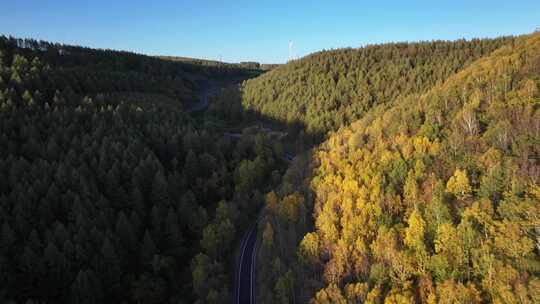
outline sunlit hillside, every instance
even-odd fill
[[[261,279],[261,300],[268,302],[294,298],[300,302],[324,303],[536,303],[540,301],[539,213],[540,209],[540,33],[517,38],[470,65],[420,96],[413,95],[387,109],[374,109],[362,119],[338,131],[313,152],[311,163],[313,171],[305,184],[267,197],[266,221],[260,225],[263,247],[260,266],[271,278]]]
[[[246,83],[244,89],[243,103],[246,108],[254,110],[274,119],[289,122],[299,121],[306,125],[307,133],[315,134],[335,130],[342,126],[347,125],[362,117],[372,107],[394,101],[411,94],[422,94],[433,86],[441,83],[448,77],[482,56],[486,55],[504,44],[512,42],[513,38],[507,37],[496,39],[421,42],[419,43],[393,43],[368,46],[356,49],[343,49],[319,52],[291,62]]]

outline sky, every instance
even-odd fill
[[[282,63],[289,59],[289,42],[293,42],[294,55],[298,58],[319,50],[347,47],[358,47],[369,44],[397,41],[412,41],[442,39],[479,38],[530,33],[540,27],[540,0],[473,0],[405,1],[377,0],[367,1],[313,0],[309,1],[297,0],[250,0],[211,1],[207,0],[146,1],[134,0],[0,0],[0,35],[9,35],[20,38],[31,38],[90,47],[123,50],[152,55],[168,55],[222,60],[227,62],[256,61],[263,63]]]

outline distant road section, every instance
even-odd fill
[[[236,88],[240,84],[245,80],[251,77],[231,77],[226,79],[216,80],[201,80],[199,83],[199,89],[198,102],[187,108],[187,112],[191,113],[203,111],[207,109],[209,105],[209,99],[210,97],[218,94],[221,89],[228,88],[236,86]]]
[[[201,87],[202,87],[201,91],[199,95],[199,101],[188,109],[187,111],[191,113],[193,112],[197,112],[205,110],[208,106],[209,102],[209,97],[216,94],[217,91],[219,87],[213,82],[209,81],[204,83],[203,83]]]

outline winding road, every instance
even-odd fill
[[[257,228],[257,224],[254,224],[248,231],[242,240],[240,256],[236,275],[234,295],[234,304],[255,304],[255,264],[256,250]]]
[[[233,303],[238,304],[255,304],[255,266],[257,235],[257,221],[249,229],[244,236],[241,243],[239,261],[238,259],[233,297],[234,295]],[[218,90],[221,86],[209,81],[202,84],[202,89],[199,95],[199,101],[186,110],[192,113],[205,110],[208,106],[210,96],[215,95]],[[289,163],[293,160],[294,156],[288,153],[283,152],[282,159]],[[225,132],[224,135],[233,138],[238,139],[242,136],[241,133],[229,133]]]
[[[215,83],[211,81],[207,81],[207,82],[202,83],[201,88],[202,86],[201,92],[199,95],[199,101],[188,109],[187,111],[191,113],[196,112],[198,112],[204,110],[208,107],[209,102],[209,98],[210,96],[215,95],[219,88]]]

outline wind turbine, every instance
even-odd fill
[[[288,61],[294,60],[295,59],[294,48],[294,44],[292,40],[290,41],[289,42],[289,54]]]

